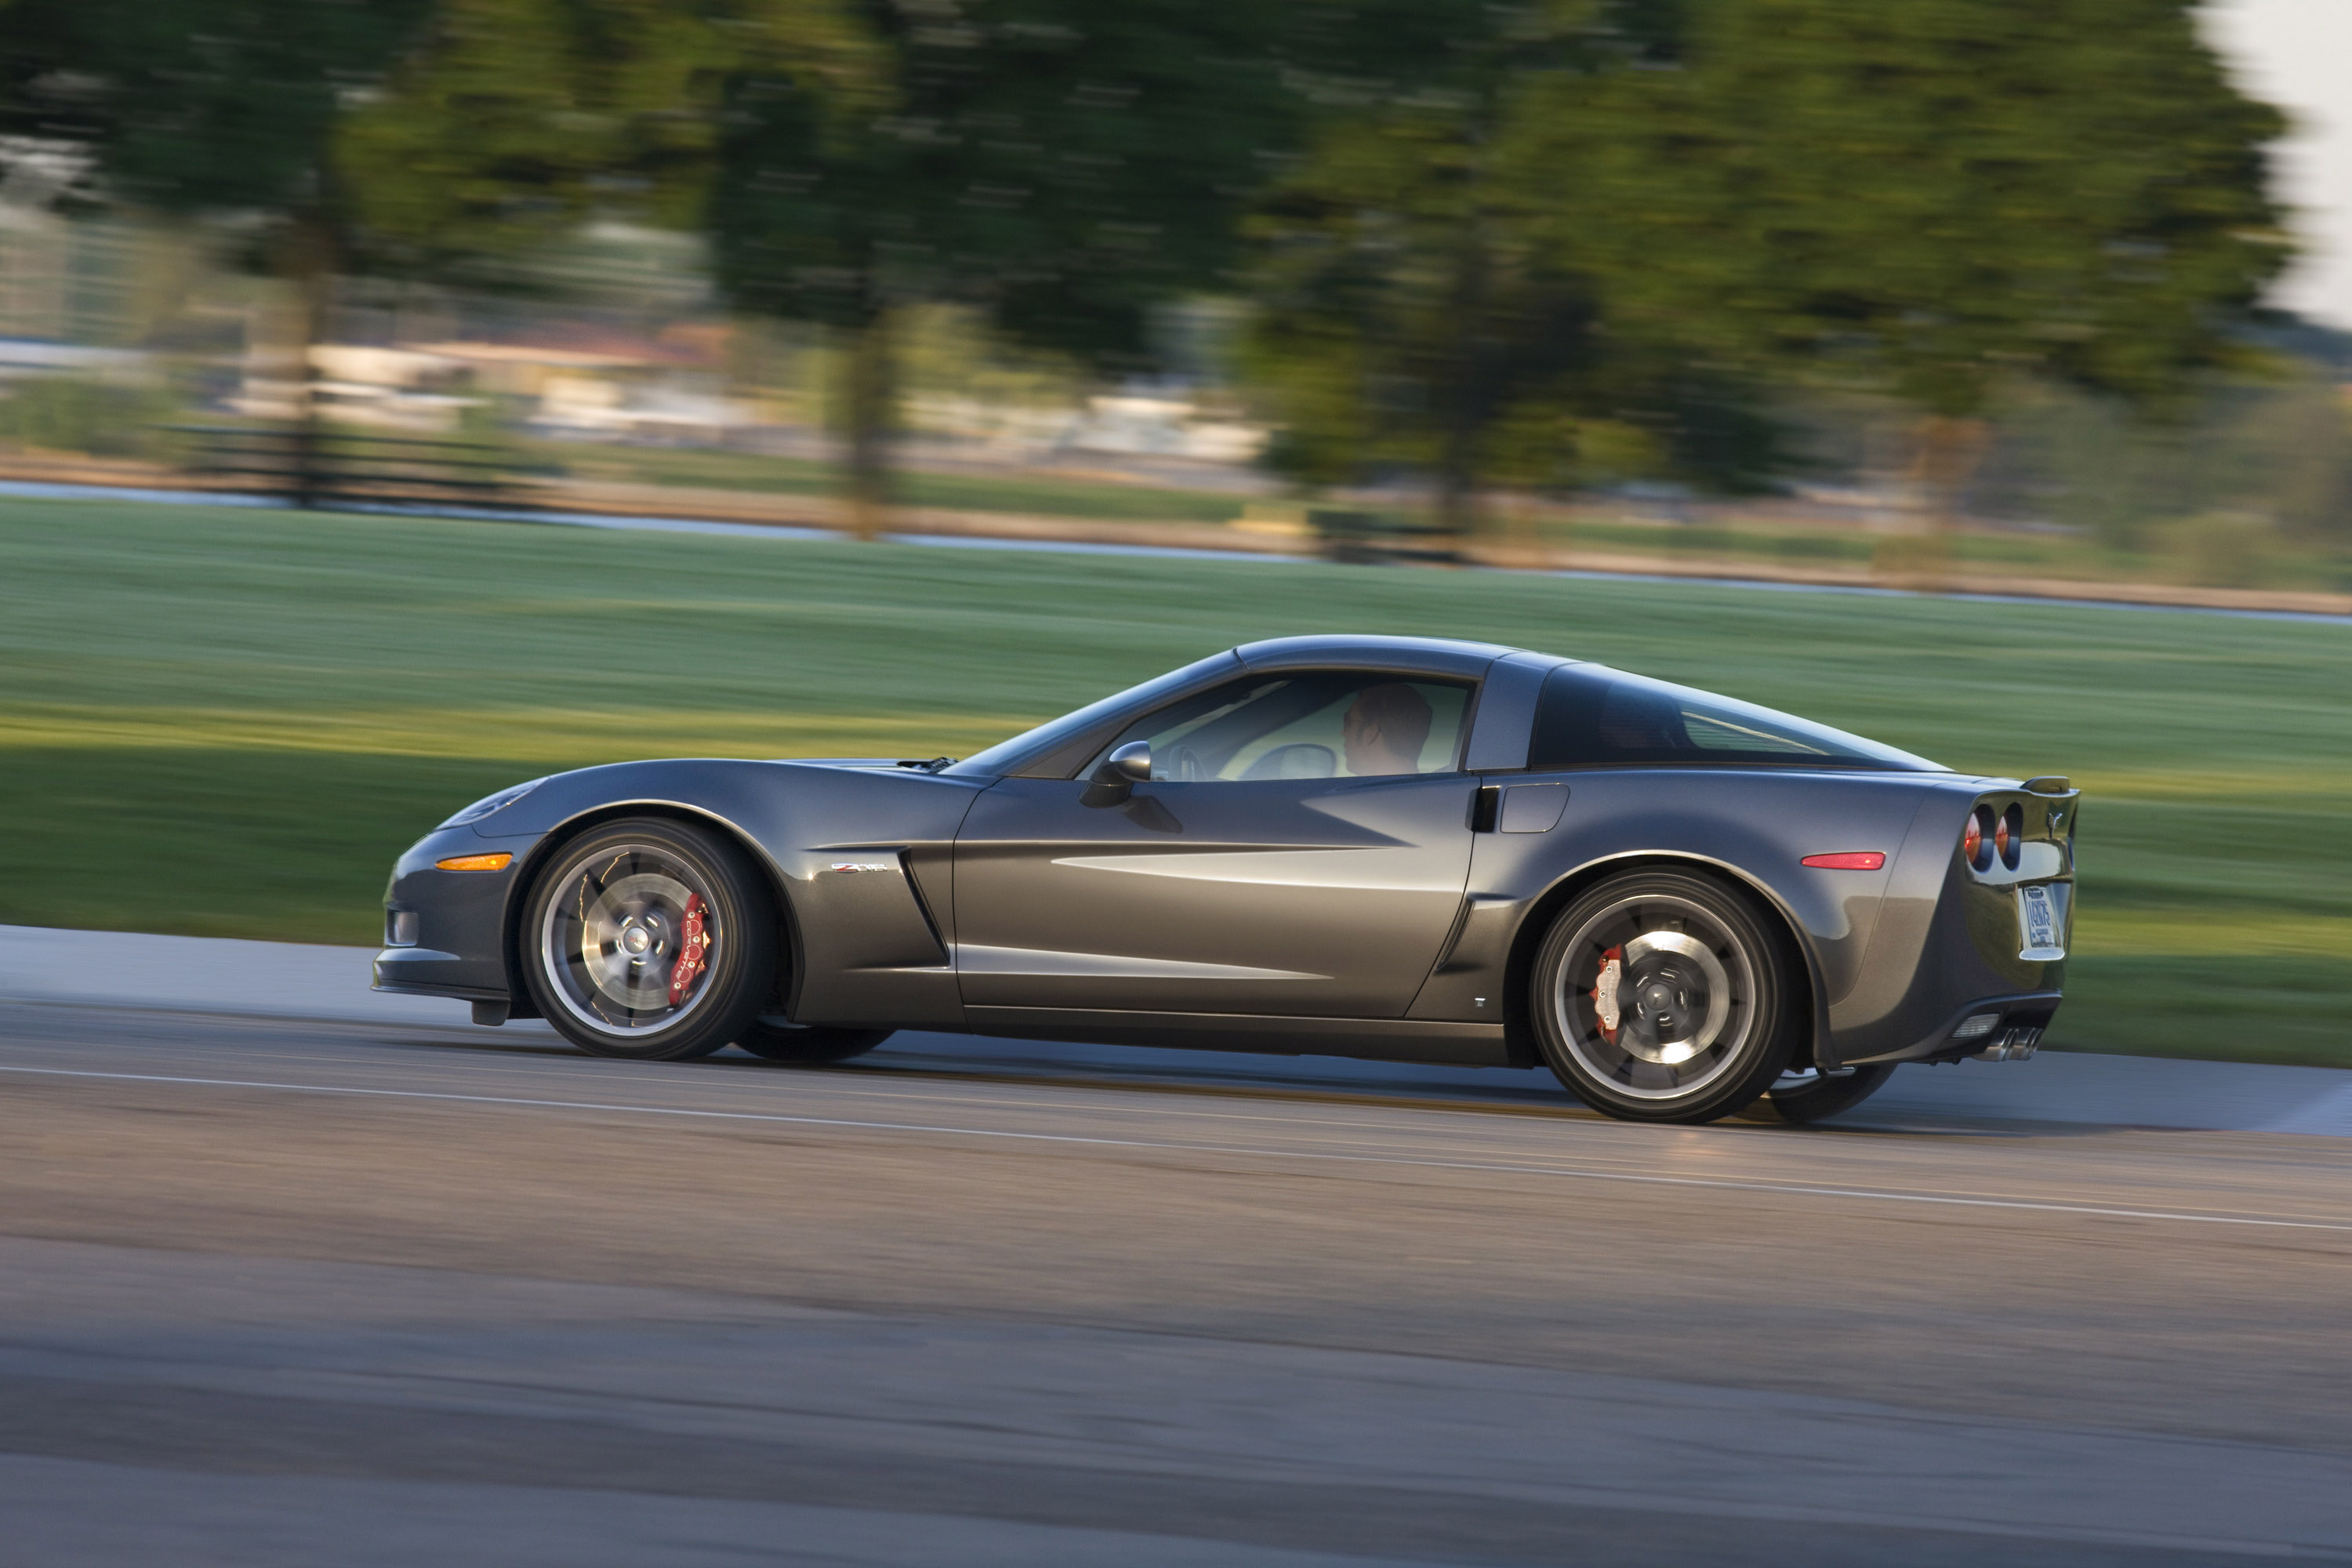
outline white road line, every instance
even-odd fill
[[[1036,1132],[767,1113],[413,1090],[12,1066],[0,1066],[0,1072],[93,1079],[236,1088],[278,1091],[828,1127],[1032,1142],[1555,1177],[1578,1180],[2166,1221],[2352,1233],[2352,1222],[2199,1214],[2018,1200],[1600,1171],[1576,1168]]]

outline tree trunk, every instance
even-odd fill
[[[285,241],[281,274],[295,291],[289,381],[293,404],[289,476],[289,489],[294,504],[308,510],[329,498],[332,486],[323,454],[313,347],[324,340],[330,329],[338,249],[331,224],[314,214],[298,219]]]
[[[1458,439],[1459,432],[1450,432],[1440,464],[1437,506],[1438,522],[1456,551],[1467,549],[1478,533],[1481,519],[1481,493],[1474,458],[1463,449],[1469,443]]]
[[[1453,289],[1452,310],[1455,334],[1448,357],[1447,385],[1443,388],[1446,422],[1438,454],[1438,518],[1457,552],[1468,550],[1478,533],[1481,521],[1479,460],[1486,411],[1486,348],[1484,340],[1490,279],[1480,222],[1475,215],[1464,226]]]
[[[1447,405],[1447,423],[1440,442],[1437,467],[1437,509],[1439,524],[1458,553],[1469,551],[1481,530],[1483,510],[1480,461],[1485,410],[1485,353],[1478,335],[1483,315],[1483,278],[1465,281],[1462,329],[1450,371],[1451,384],[1444,389]],[[1483,273],[1483,264],[1471,262],[1471,270]]]
[[[840,405],[847,437],[847,494],[851,531],[859,540],[872,541],[885,530],[890,503],[891,440],[895,425],[896,394],[890,314],[877,307],[854,332],[842,373]]]

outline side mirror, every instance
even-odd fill
[[[1090,776],[1088,795],[1106,804],[1127,798],[1135,784],[1150,780],[1152,767],[1150,747],[1147,742],[1136,742],[1116,748]]]

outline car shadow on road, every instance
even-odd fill
[[[1448,1081],[1428,1082],[1420,1069],[1384,1063],[1361,1064],[1340,1058],[1235,1058],[1233,1053],[1201,1052],[1199,1063],[1121,1062],[1117,1048],[1057,1047],[1055,1059],[978,1048],[947,1053],[927,1047],[896,1051],[887,1046],[866,1057],[824,1066],[781,1063],[727,1050],[695,1061],[653,1064],[607,1060],[597,1064],[621,1074],[646,1066],[708,1075],[881,1082],[915,1080],[1108,1091],[1217,1100],[1454,1112],[1599,1123],[1608,1121],[1538,1070],[1490,1069],[1497,1081],[1490,1085],[1457,1081],[1475,1069],[1437,1069]],[[2147,1130],[2089,1122],[2010,1120],[1975,1115],[1936,1116],[1907,1106],[1876,1117],[1866,1105],[1840,1119],[1800,1126],[1729,1119],[1710,1125],[1716,1131],[1779,1138],[2042,1140],[2073,1139]],[[559,1039],[536,1034],[499,1039],[436,1032],[379,1037],[383,1045],[410,1050],[598,1062]],[[1295,1065],[1301,1060],[1333,1066],[1329,1075]],[[1192,1054],[1154,1051],[1152,1057]]]

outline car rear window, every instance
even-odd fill
[[[1538,769],[1599,765],[1718,765],[1826,767],[1883,771],[1945,771],[1937,764],[1900,750],[1762,707],[1594,665],[1571,665],[1553,670],[1542,689],[1530,741],[1529,767]]]

